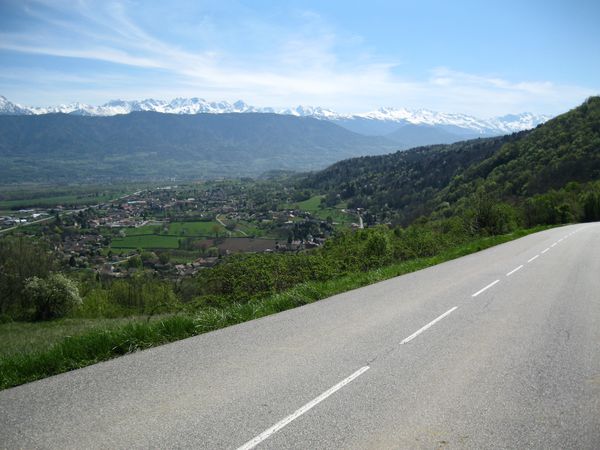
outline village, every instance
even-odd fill
[[[20,233],[29,237],[43,239],[69,270],[93,271],[100,277],[125,277],[143,271],[174,279],[195,275],[200,270],[217,264],[220,258],[233,253],[264,252],[294,252],[321,246],[337,227],[362,227],[362,219],[357,212],[339,208],[325,208],[319,195],[294,203],[290,198],[290,193],[273,188],[271,192],[265,193],[265,186],[256,187],[251,183],[214,182],[200,185],[166,186],[144,189],[107,202],[91,205],[73,205],[68,208],[61,205],[15,211],[9,215],[0,217],[0,233]]]

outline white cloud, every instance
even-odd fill
[[[69,4],[37,1],[26,6],[29,13],[41,26],[18,33],[0,33],[0,49],[17,52],[101,61],[146,70],[148,75],[139,80],[139,73],[132,74],[116,67],[107,71],[105,79],[94,89],[87,86],[88,97],[109,99],[118,96],[130,98],[158,96],[158,92],[164,92],[166,97],[189,95],[231,100],[240,98],[260,106],[288,106],[301,103],[322,105],[344,112],[354,112],[384,105],[467,113],[485,117],[526,110],[539,113],[556,113],[573,106],[596,91],[577,86],[559,85],[546,81],[510,81],[498,76],[471,74],[440,67],[432,69],[429,77],[417,81],[398,73],[397,63],[378,60],[361,48],[360,37],[352,36],[342,39],[317,13],[306,11],[297,13],[301,24],[293,30],[286,30],[276,24],[252,23],[246,18],[245,28],[272,27],[273,42],[266,42],[268,51],[249,47],[247,54],[219,48],[204,48],[197,52],[155,36],[131,19],[124,3],[114,2],[89,4],[85,1]],[[356,57],[341,57],[337,49],[348,41],[357,46]],[[217,33],[211,41],[218,41],[218,27],[209,27],[210,33]],[[69,19],[62,17],[65,9],[69,10]],[[31,80],[36,78],[32,69]],[[245,38],[241,32],[237,39]]]

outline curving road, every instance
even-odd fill
[[[359,289],[300,308],[0,392],[0,448],[322,448],[545,448],[600,449],[600,224],[581,224],[549,230],[421,271]]]

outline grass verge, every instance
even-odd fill
[[[309,282],[300,284],[287,291],[243,304],[232,304],[224,308],[206,308],[192,315],[173,316],[152,322],[130,322],[123,326],[104,329],[95,329],[76,336],[67,337],[46,348],[32,352],[0,356],[0,389],[4,389],[96,363],[129,353],[189,337],[280,312],[350,290],[419,270],[531,234],[551,227],[538,227],[531,229],[518,231],[505,235],[482,238],[453,248],[431,257],[408,260],[368,272],[359,272],[323,282]]]
[[[96,329],[101,329],[105,330],[119,328],[132,322],[148,322],[148,316],[129,316],[131,317],[111,318],[66,318],[42,322],[10,322],[0,324],[0,358],[16,354],[28,353],[34,351],[44,351],[66,338],[81,335]],[[155,321],[165,317],[153,316],[150,320]]]

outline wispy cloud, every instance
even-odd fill
[[[32,25],[26,29],[0,33],[0,50],[35,55],[81,59],[115,65],[104,69],[106,77],[96,86],[85,86],[89,97],[95,88],[94,98],[157,96],[157,91],[169,95],[199,95],[215,99],[221,98],[232,100],[241,97],[257,105],[285,106],[301,103],[319,104],[343,111],[357,111],[383,105],[419,107],[450,111],[458,111],[485,116],[532,109],[536,112],[557,112],[594,93],[584,87],[553,84],[548,81],[509,81],[501,77],[465,73],[447,68],[435,68],[423,79],[415,79],[398,72],[397,62],[384,60],[361,47],[360,36],[343,36],[313,11],[297,11],[298,24],[293,30],[259,19],[246,18],[240,26],[246,29],[263,29],[264,39],[256,46],[249,46],[247,53],[205,44],[218,42],[221,31],[206,19],[199,19],[201,28],[195,40],[194,27],[189,25],[192,45],[146,29],[131,13],[135,5],[114,1],[98,4],[81,0],[74,3],[35,0],[23,3],[22,12],[30,17]],[[353,55],[339,50],[349,41],[356,49]],[[122,66],[136,69],[135,73],[120,70]],[[29,76],[33,79],[38,68],[33,68]],[[245,39],[241,32],[236,39]],[[86,78],[93,84],[94,76]],[[85,80],[86,75],[76,74]],[[27,70],[21,70],[25,78]]]

